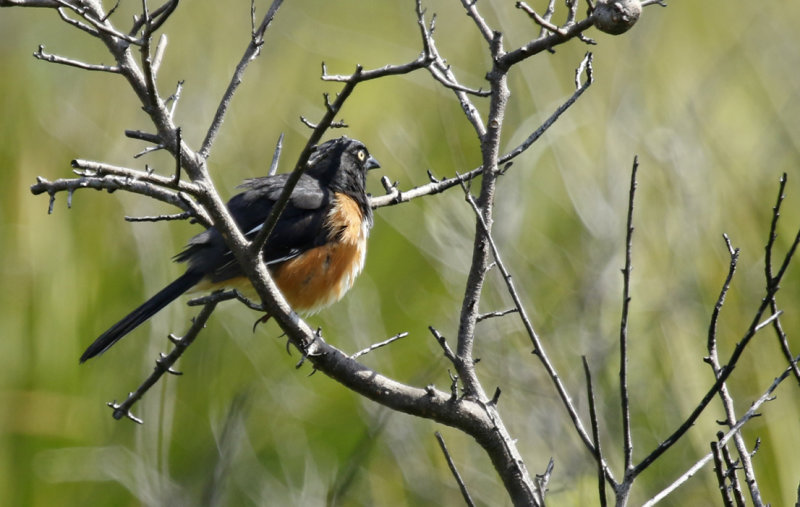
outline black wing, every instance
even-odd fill
[[[323,227],[333,195],[331,191],[322,187],[319,181],[304,174],[296,186],[284,211],[269,238],[263,253],[264,261],[271,264],[287,260],[324,243],[327,235]],[[255,237],[278,199],[288,178],[288,173],[248,180],[241,186],[245,190],[231,198],[227,205],[230,212],[239,227],[249,239]],[[186,249],[175,257],[178,262],[189,262],[189,270],[201,272],[215,283],[242,275],[241,271],[216,228],[212,227],[190,239]]]

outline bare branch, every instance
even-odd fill
[[[452,70],[438,52],[433,36],[434,22],[429,25],[425,22],[424,12],[421,5],[421,0],[417,0],[416,5],[417,20],[423,42],[424,54],[424,59],[431,74],[436,80],[452,90],[455,94],[465,115],[472,125],[479,137],[483,137],[486,132],[486,128],[477,109],[471,101],[467,94],[473,94],[481,96],[487,96],[493,92],[485,92],[481,90],[471,90],[460,85]],[[474,4],[468,10],[473,9],[475,14],[469,14],[479,23],[483,21],[475,9]],[[461,0],[466,8],[468,0]]]
[[[57,8],[60,4],[55,0],[0,0],[0,7],[29,7],[52,8]]]
[[[336,74],[332,75],[327,73],[327,67],[323,62],[322,67],[322,74],[321,78],[323,81],[340,82],[348,83],[356,79],[360,82],[372,80],[388,76],[406,74],[425,67],[426,62],[422,56],[408,63],[396,65],[386,65],[379,68],[368,70],[362,70],[357,77],[353,74],[349,75],[344,75]]]
[[[723,460],[727,468],[726,474],[730,477],[731,487],[738,506],[744,507],[746,504],[744,496],[738,476],[736,473],[737,465],[738,461],[734,461],[726,445],[719,446]],[[717,432],[717,439],[724,437],[724,432]],[[759,497],[758,501],[754,501],[754,505],[763,505],[763,503]],[[742,439],[741,433],[734,435],[734,439]]]
[[[100,32],[90,26],[72,18],[66,15],[65,9],[61,8],[57,8],[57,12],[63,21],[82,31],[94,37],[100,37]],[[64,4],[60,0],[54,0],[59,4]]]
[[[445,337],[437,330],[432,326],[428,327],[432,334],[439,344],[443,351],[445,356],[449,361],[455,365],[456,361],[456,357],[454,353],[447,342]]]
[[[106,15],[100,16],[95,14],[100,14],[99,10],[95,13],[90,5],[74,5],[64,0],[55,0],[62,8],[57,9],[63,20],[98,38],[101,33],[105,34],[134,45],[142,45],[141,41],[116,30],[106,21],[101,20]],[[70,18],[63,12],[66,8],[78,15],[89,23],[91,27]]]
[[[241,83],[247,67],[260,53],[260,48],[263,44],[263,36],[284,0],[273,0],[259,27],[253,33],[249,44],[235,69],[230,82],[221,100],[205,138],[198,152],[201,157],[205,159],[209,157],[212,144],[215,140],[232,100],[233,96]]]
[[[167,38],[166,34],[161,34],[156,45],[155,53],[152,59],[152,73],[157,74],[160,68],[167,45]],[[180,93],[180,89],[184,81],[179,81],[178,88],[175,94],[167,98],[166,102],[175,99],[170,112],[170,117],[174,117],[174,111],[177,104],[177,98],[179,98]]]
[[[748,410],[733,427],[728,430],[723,437],[718,439],[718,445],[722,446],[726,444],[734,435],[738,434],[741,429],[749,420],[758,415],[760,407],[766,402],[774,400],[772,394],[777,388],[792,372],[792,367],[788,366],[772,383],[761,396],[752,404]],[[698,461],[683,474],[668,486],[645,503],[642,507],[651,507],[666,497],[687,481],[712,459],[712,455],[710,452]],[[800,360],[800,356],[794,358],[792,362],[795,364]]]
[[[773,272],[772,259],[774,244],[777,237],[777,226],[780,215],[781,206],[785,198],[784,192],[787,181],[787,174],[783,173],[780,179],[779,184],[778,194],[772,215],[767,243],[765,249],[765,276],[767,286],[773,284]],[[786,359],[791,362],[793,355],[790,349],[787,336],[783,329],[779,319],[776,319],[773,323],[773,328],[778,339],[779,345]],[[778,312],[777,300],[773,297],[770,301],[770,311],[774,314]],[[794,363],[793,373],[799,385],[800,383],[800,368]]]
[[[149,20],[143,20],[145,25],[146,30],[143,34],[143,37],[148,37],[160,28],[163,24],[170,16],[178,5],[179,0],[169,0],[160,7],[148,15]]]
[[[505,316],[511,313],[517,313],[519,310],[515,307],[511,308],[501,311],[497,311],[479,314],[475,322],[480,322],[487,319],[501,317]]]
[[[736,269],[740,250],[734,249],[727,235],[723,235],[730,257],[730,265],[728,273],[713,311],[708,333],[707,347],[710,355],[705,360],[711,365],[714,376],[718,377],[722,368],[719,362],[717,348],[717,322],[733,277]],[[762,504],[760,494],[755,477],[755,472],[745,442],[741,435],[737,434],[734,439],[740,458],[747,482],[750,487],[751,496],[756,506]],[[726,414],[726,424],[730,427],[736,423],[736,418],[734,402],[726,383],[722,383],[719,387],[719,395]],[[730,478],[735,490],[740,489],[738,478],[735,474]],[[728,462],[727,448],[723,445],[717,449]],[[757,330],[763,328],[764,324],[757,326]]]
[[[268,171],[268,177],[276,174],[278,169],[280,156],[282,149],[284,137],[284,133],[281,133],[277,142],[269,170]]]
[[[195,196],[200,191],[198,185],[193,183],[180,180],[175,181],[174,177],[166,177],[157,174],[99,162],[80,159],[76,159],[71,162],[72,168],[85,170],[79,174],[89,177],[91,176],[104,177],[110,175],[120,176],[129,179],[142,181],[169,188],[177,189]]]
[[[212,302],[216,303],[235,299],[251,309],[260,312],[265,311],[263,305],[257,303],[248,298],[236,289],[229,290],[225,290],[215,291],[208,295],[192,299],[187,302],[187,306],[202,306]]]
[[[597,467],[598,491],[598,496],[601,507],[606,507],[607,503],[605,483],[604,464],[599,434],[599,423],[596,411],[596,405],[591,374],[588,363],[585,356],[582,356],[582,360],[587,387],[587,392],[590,414],[590,419],[592,431],[592,438],[594,449],[594,456]]]
[[[440,433],[437,430],[434,434],[444,455],[450,469],[458,485],[465,502],[467,506],[472,507],[475,505],[466,487],[466,485],[460,475],[445,444],[444,440]]]
[[[728,476],[725,463],[719,446],[717,442],[713,441],[711,443],[712,456],[714,461],[714,470],[717,478],[718,488],[722,497],[724,507],[735,507],[728,487],[726,483],[727,475]]]
[[[59,179],[51,181],[38,176],[36,183],[30,187],[32,194],[37,195],[47,192],[51,197],[50,207],[48,213],[52,212],[52,208],[56,192],[67,192],[71,195],[75,190],[87,188],[112,191],[123,190],[147,196],[175,206],[193,214],[198,213],[199,209],[190,207],[185,200],[180,197],[179,193],[161,188],[149,182],[137,180],[111,175],[101,177],[83,176],[78,178],[66,179]],[[196,215],[199,220],[206,219],[201,215]]]
[[[373,208],[399,204],[422,196],[438,194],[465,181],[470,181],[483,173],[483,167],[481,166],[461,175],[446,179],[432,181],[426,184],[402,192],[395,187],[386,190],[388,195],[371,197],[370,203]],[[588,87],[593,83],[592,60],[592,53],[587,53],[576,71],[576,78],[586,72],[587,77],[583,84],[579,86],[570,98],[563,104],[539,127],[522,143],[511,151],[499,157],[498,164],[507,164],[525,151],[548,130],[567,109],[572,106]]]
[[[473,19],[480,33],[487,42],[491,43],[494,37],[494,30],[492,30],[481,15],[479,14],[476,5],[478,0],[460,0],[467,12],[468,16]]]
[[[623,275],[623,288],[622,313],[620,327],[620,372],[619,370],[621,404],[623,428],[623,449],[626,472],[632,468],[633,443],[630,416],[630,405],[628,385],[628,318],[630,299],[630,280],[632,268],[632,241],[634,229],[633,225],[634,203],[637,184],[636,178],[638,169],[638,155],[634,159],[631,173],[626,228],[626,240],[625,265],[622,271]]]
[[[174,214],[165,214],[154,216],[144,216],[140,217],[126,216],[124,218],[125,221],[134,223],[141,222],[153,222],[168,221],[185,220],[193,217],[193,213],[187,211],[182,213]]]
[[[298,159],[297,163],[286,182],[278,199],[273,206],[271,211],[258,234],[250,246],[250,253],[255,256],[262,250],[269,236],[277,223],[280,216],[287,204],[294,188],[305,170],[312,151],[343,106],[345,102],[360,81],[360,75],[363,69],[358,65],[351,80],[347,82],[337,96],[334,102],[329,104],[323,117],[314,129]]]
[[[555,46],[563,43],[573,38],[580,36],[582,32],[589,28],[593,25],[593,19],[589,17],[562,29],[557,32],[545,37],[535,39],[523,46],[507,53],[501,59],[500,64],[505,67],[509,67],[541,52],[550,50]]]
[[[126,130],[125,135],[130,138],[144,141],[153,143],[154,144],[161,144],[161,138],[157,134],[153,134],[137,130]]]
[[[178,5],[179,0],[167,0],[165,3],[151,12],[146,16],[134,16],[134,22],[128,34],[132,36],[137,33],[144,27],[146,23],[150,22],[150,30],[142,35],[150,35],[158,29],[167,19]]]
[[[208,302],[193,320],[192,325],[186,334],[181,338],[174,337],[170,334],[170,339],[176,347],[167,355],[161,355],[156,361],[154,371],[139,387],[135,392],[131,393],[123,403],[117,405],[116,401],[107,404],[114,410],[113,415],[116,420],[127,416],[142,425],[142,420],[132,417],[130,413],[131,407],[166,373],[178,374],[172,368],[179,358],[192,343],[204,327],[216,307],[217,302]]]
[[[665,440],[660,444],[639,463],[631,471],[634,476],[639,474],[656,460],[662,454],[673,445],[692,427],[699,416],[717,393],[734,369],[743,352],[757,331],[779,316],[774,314],[761,324],[759,320],[767,305],[770,297],[774,294],[774,289],[767,294],[757,312],[754,320],[743,337],[737,344],[726,365],[720,369],[720,373],[715,383],[711,386],[692,412],[680,426]]]
[[[739,248],[734,249],[727,234],[723,234],[724,239],[730,256],[730,265],[727,277],[721,290],[712,312],[711,321],[709,327],[707,342],[707,348],[709,352],[709,356],[708,361],[715,361],[714,372],[716,377],[720,368],[717,358],[717,349],[716,345],[717,327],[720,312],[724,304],[726,295],[728,291],[737,266],[739,254]]]
[[[37,51],[32,54],[37,59],[49,62],[75,67],[83,70],[94,71],[99,71],[113,73],[120,73],[120,68],[117,66],[109,66],[101,64],[91,64],[47,53],[44,50],[44,45],[40,44]]]
[[[578,434],[591,454],[595,457],[596,451],[592,439],[584,427],[576,408],[569,394],[553,364],[550,360],[539,337],[532,324],[522,303],[511,276],[505,266],[498,249],[488,229],[484,226],[481,232],[485,237],[490,247],[497,266],[501,273],[527,333],[534,347],[533,352],[540,360],[551,379],[559,395]],[[462,181],[462,188],[465,193],[467,201],[478,216],[479,223],[484,224],[477,204]],[[614,482],[613,473],[604,460],[600,457],[603,470],[608,480]]]
[[[549,20],[553,13],[552,2],[548,10],[548,14],[546,18],[541,16],[534,10],[524,2],[519,1],[514,5],[526,13],[538,24],[544,29],[550,32],[558,34],[566,38],[568,32],[549,22]]]
[[[373,351],[377,349],[388,345],[400,339],[407,337],[410,334],[407,332],[403,332],[395,335],[383,341],[373,344],[368,347],[357,352],[351,356],[351,359],[355,359],[361,356]]]

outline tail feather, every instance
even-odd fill
[[[185,273],[149,299],[122,319],[101,335],[89,346],[80,358],[81,363],[104,352],[122,338],[199,282],[203,277],[202,273],[190,269]]]

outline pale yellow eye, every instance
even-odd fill
[[[366,160],[367,156],[366,151],[364,150],[360,150],[357,152],[357,156],[359,160],[359,161],[363,162]]]

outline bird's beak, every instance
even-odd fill
[[[379,163],[375,158],[370,155],[366,162],[365,163],[365,168],[368,170],[379,168],[381,167]]]

